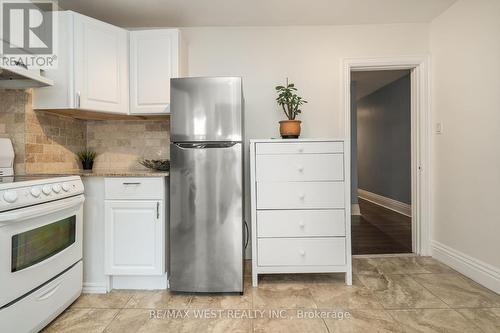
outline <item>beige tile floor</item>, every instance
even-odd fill
[[[138,332],[265,332],[420,332],[500,332],[500,296],[429,257],[385,257],[381,258],[353,258],[353,286],[345,286],[342,274],[294,275],[269,275],[260,277],[259,288],[251,288],[249,275],[245,276],[245,295],[185,295],[173,294],[167,291],[114,291],[106,295],[84,294],[68,309],[49,325],[43,332],[117,332],[121,333]],[[196,311],[210,309],[216,311],[215,319],[195,319]],[[246,310],[238,315],[255,313],[256,319],[234,319],[238,310]],[[269,310],[275,310],[274,314],[282,314],[282,319],[271,316]],[[314,318],[313,310],[328,318]],[[152,309],[156,311],[157,318],[150,319]],[[300,318],[306,311],[312,318]],[[187,310],[187,317],[182,318],[183,310]],[[170,318],[163,311],[169,309]],[[260,312],[249,312],[253,309]]]

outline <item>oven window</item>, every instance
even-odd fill
[[[62,220],[12,236],[12,261],[11,272],[19,271],[42,261],[60,252],[75,242],[76,231],[76,216],[72,216]]]

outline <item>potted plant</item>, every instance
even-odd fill
[[[86,170],[92,170],[95,157],[96,157],[96,152],[88,150],[84,150],[77,153],[77,155],[82,164],[83,169]]]
[[[282,109],[286,116],[287,116],[288,120],[280,121],[280,133],[281,137],[285,139],[292,138],[298,138],[300,134],[301,130],[301,121],[296,119],[297,115],[302,112],[301,111],[300,107],[307,102],[295,93],[297,89],[293,83],[289,83],[287,78],[286,82],[286,86],[276,86],[276,90],[278,94],[276,100],[278,104]]]

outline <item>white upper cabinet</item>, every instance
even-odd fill
[[[75,15],[74,27],[75,41],[75,65],[74,69],[75,77],[75,91],[77,95],[77,107],[81,109],[109,112],[128,113],[128,31],[82,15]]]
[[[128,31],[124,29],[70,11],[60,12],[59,18],[58,45],[59,45],[58,68],[45,71],[45,76],[54,80],[54,86],[35,90],[33,94],[33,109],[79,109],[99,112],[128,114],[128,103],[129,99],[128,90]]]
[[[130,31],[130,114],[164,114],[170,112],[170,79],[178,77],[179,71],[179,29],[157,29],[153,30]]]

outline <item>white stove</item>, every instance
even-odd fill
[[[38,332],[66,308],[82,293],[82,244],[84,188],[80,176],[69,176],[59,177],[52,175],[42,176],[14,176],[0,177],[0,326],[4,332]]]
[[[50,175],[38,175],[34,176],[18,176],[0,177],[0,212],[38,204],[45,202],[53,201],[80,194],[84,192],[83,184],[79,176],[69,176],[61,177]]]

